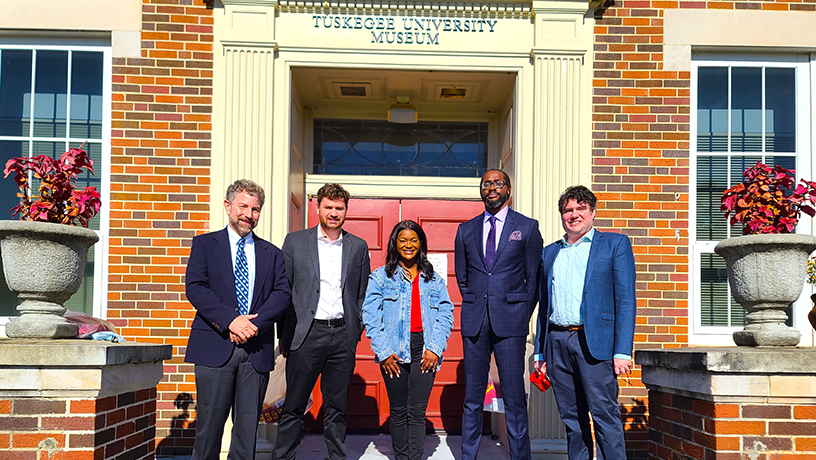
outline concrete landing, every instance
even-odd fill
[[[354,435],[347,437],[347,460],[385,460],[394,458],[390,435]],[[462,458],[461,445],[461,436],[432,435],[426,436],[424,460],[457,460]],[[298,451],[297,460],[323,460],[325,448],[323,436],[319,435],[307,435],[303,441]],[[483,436],[479,452],[479,459],[488,460],[507,460],[509,456],[498,440],[492,439],[488,436]]]

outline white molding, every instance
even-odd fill
[[[431,199],[480,200],[479,189],[479,178],[433,177],[373,176],[321,175],[315,174],[306,174],[306,194],[311,196],[316,194],[319,188],[326,183],[340,183],[355,198],[408,198]],[[445,185],[440,185],[440,181],[444,181]]]

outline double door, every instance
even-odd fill
[[[389,237],[394,225],[401,220],[412,219],[421,225],[428,239],[428,252],[435,264],[434,269],[438,273],[447,275],[448,292],[455,306],[453,328],[441,368],[437,374],[425,417],[429,428],[440,431],[457,432],[461,430],[462,405],[464,398],[464,374],[460,318],[461,298],[454,275],[454,239],[458,225],[485,211],[483,204],[477,201],[369,199],[352,199],[349,204],[347,218],[344,229],[368,241],[372,270],[384,265]],[[383,432],[388,430],[389,407],[387,394],[379,366],[375,361],[369,339],[364,335],[356,350],[356,365],[350,386],[346,419],[350,432]],[[319,380],[313,392],[314,404],[306,418],[307,429],[314,432],[322,430],[322,399]],[[318,219],[315,209],[314,197],[309,204],[309,227],[317,225]]]

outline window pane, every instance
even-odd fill
[[[102,101],[103,79],[103,54],[98,52],[72,52],[71,86],[71,137],[82,139],[102,139]]]
[[[697,150],[701,152],[720,152],[727,151],[728,68],[724,67],[700,67],[698,71],[697,132]]]
[[[93,289],[94,257],[96,245],[94,245],[89,248],[84,277],[83,280],[77,292],[69,300],[65,302],[65,307],[69,310],[83,312],[93,316]]]
[[[19,219],[19,215],[13,218],[8,210],[19,204],[19,198],[17,194],[19,190],[12,176],[7,177],[7,178],[0,180],[0,220],[14,220]],[[0,160],[3,166],[12,158],[28,156],[29,145],[28,141],[0,141]]]
[[[697,241],[717,241],[727,238],[728,221],[723,217],[723,213],[720,209],[722,193],[728,188],[728,159],[724,157],[700,156],[697,160],[697,208],[696,213]]]
[[[788,68],[766,68],[766,115],[765,119],[766,141],[765,150],[771,152],[794,152],[796,139],[795,118],[795,70]]]
[[[66,137],[66,131],[68,62],[68,51],[37,51],[34,105],[34,136],[43,137]]]
[[[744,68],[734,67],[732,71],[731,102],[731,151],[756,152],[762,151],[762,68]]]
[[[103,163],[102,154],[102,143],[89,143],[85,144],[83,148],[87,151],[93,163],[94,176],[87,172],[79,176],[76,181],[77,187],[82,188],[91,186],[96,187],[101,194],[101,175]],[[95,230],[100,230],[100,218],[98,214],[90,220],[88,228]],[[103,202],[103,207],[107,204]]]
[[[724,260],[718,254],[701,254],[701,326],[729,326],[729,303],[731,299],[728,290],[726,265]]]
[[[487,123],[431,122],[422,122],[409,125],[402,125],[381,121],[316,119],[314,130],[315,147],[313,172],[319,174],[349,174],[466,177],[478,177],[487,169]]]
[[[0,135],[15,136],[29,136],[30,101],[31,89],[32,52],[27,50],[3,50],[1,55],[0,70]]]

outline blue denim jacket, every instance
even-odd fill
[[[375,354],[375,362],[380,362],[395,353],[404,363],[411,363],[410,342],[410,327],[412,283],[402,273],[402,268],[398,268],[394,278],[387,278],[384,265],[371,273],[362,312],[367,335],[371,340],[371,347]],[[420,275],[419,287],[424,339],[424,348],[431,351],[442,359],[453,324],[453,307],[445,283],[439,275],[435,273],[431,280],[426,280]]]

